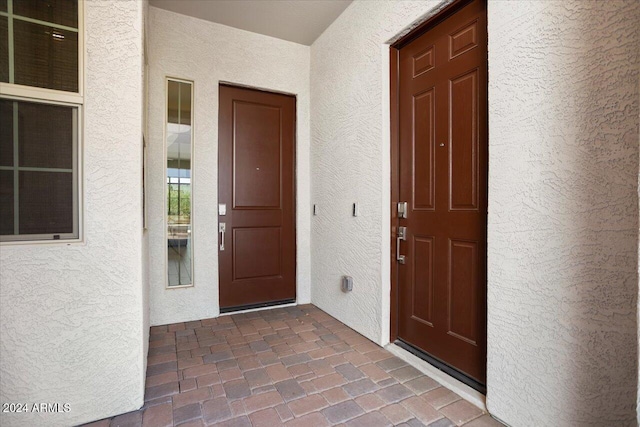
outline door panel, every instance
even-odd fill
[[[269,208],[280,209],[281,169],[280,159],[282,154],[281,139],[281,107],[234,101],[233,106],[233,119],[234,141],[233,152],[234,157],[233,202],[234,209],[248,208],[253,209],[260,209]]]
[[[426,237],[414,236],[414,248],[413,252],[415,257],[414,268],[412,304],[412,319],[421,321],[431,327],[433,326],[433,289],[434,283],[433,270],[434,240],[430,237]]]
[[[470,242],[450,240],[449,261],[449,289],[448,332],[458,338],[465,340],[471,344],[476,346],[477,336],[477,309],[475,296],[478,285],[477,280],[478,246],[477,242]]]
[[[259,304],[264,304],[295,299],[295,186],[294,182],[295,136],[295,97],[221,85],[220,90],[219,129],[219,203],[227,205],[226,216],[219,215],[219,222],[225,224],[224,250],[220,247],[219,253],[220,309],[238,308]]]
[[[409,201],[407,218],[398,218],[396,226],[406,226],[406,239],[401,242],[400,253],[405,255],[406,262],[398,265],[398,337],[480,383],[484,383],[486,372],[486,235],[487,189],[487,54],[486,11],[484,2],[475,0],[462,7],[456,12],[401,48],[398,54],[398,147],[399,201]]]
[[[233,227],[233,242],[232,240],[234,266],[233,267],[233,276],[234,280],[246,279],[282,277],[281,252],[282,252],[281,235],[281,227],[255,228],[239,228]]]
[[[435,116],[435,98],[434,89],[431,88],[426,91],[421,93],[413,98],[413,119],[414,123],[413,144],[414,159],[413,210],[433,210],[435,206],[435,130],[434,126]],[[421,141],[417,145],[415,141]]]
[[[450,199],[450,210],[477,210],[478,184],[478,161],[477,114],[478,99],[477,94],[478,88],[477,69],[451,81],[450,88],[450,110],[449,114],[451,126],[450,131],[450,188],[451,192]]]
[[[470,50],[478,45],[478,21],[476,20],[464,26],[450,35],[450,55],[449,60]]]

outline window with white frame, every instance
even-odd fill
[[[77,0],[0,0],[0,241],[30,241],[78,239],[80,235],[80,122],[83,99],[82,92],[81,3]]]

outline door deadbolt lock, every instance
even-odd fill
[[[398,218],[405,219],[407,218],[407,212],[408,208],[407,206],[407,202],[398,202],[397,205],[397,210]]]

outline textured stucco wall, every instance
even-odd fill
[[[146,381],[147,358],[149,346],[150,322],[150,308],[149,299],[150,295],[149,270],[149,234],[146,228],[143,230],[141,254],[142,282],[143,289],[142,292],[142,340],[144,360],[142,374],[143,378],[143,382]],[[141,57],[141,67],[142,71],[141,76],[142,91],[141,102],[142,115],[141,116],[142,132],[144,140],[148,140],[148,134],[147,125],[148,119],[146,111],[148,88],[147,86],[148,76],[147,54],[146,53],[148,41],[148,0],[142,0],[142,7],[143,43]],[[146,198],[141,188],[140,195],[141,199]],[[141,200],[142,205],[148,202]],[[141,214],[146,215],[143,211]],[[141,162],[145,160],[141,159]]]
[[[0,253],[0,402],[70,403],[71,412],[58,414],[0,414],[2,426],[73,425],[137,409],[143,404],[144,378],[143,305],[140,182],[141,167],[142,95],[141,67],[143,3],[138,1],[85,1],[86,56],[84,126],[84,242],[75,244],[1,245]]]
[[[635,423],[637,343],[638,157],[638,90],[639,2],[489,1],[490,125],[488,360],[488,408],[496,416],[513,425],[629,425]],[[311,57],[313,203],[319,204],[319,215],[312,220],[312,302],[380,344],[388,340],[389,234],[388,50],[385,42],[434,7],[434,3],[355,1],[312,46]],[[354,292],[343,295],[338,288],[341,274],[354,275]],[[356,200],[361,204],[359,218],[350,217],[350,204]]]
[[[148,177],[150,250],[151,324],[155,325],[213,317],[219,314],[218,291],[217,221],[218,149],[218,82],[227,82],[297,95],[297,144],[296,149],[297,193],[297,298],[299,303],[308,303],[310,299],[310,249],[309,88],[309,47],[149,7],[149,173]],[[166,264],[163,204],[165,194],[164,179],[163,129],[165,98],[165,75],[194,81],[194,136],[195,146],[193,178],[193,201],[194,287],[175,289],[165,289]]]
[[[637,344],[638,154],[638,95],[640,28],[640,2],[609,1],[532,2],[489,2],[489,103],[490,139],[488,287],[488,409],[512,425],[635,425]]]
[[[318,215],[312,218],[312,303],[379,344],[387,344],[389,337],[390,217],[389,64],[388,41],[411,27],[412,23],[442,7],[442,1],[354,1],[314,43],[311,48],[312,142],[312,203],[318,204]],[[340,292],[340,278],[343,274],[354,277],[354,290],[348,294]],[[354,202],[359,202],[359,217],[351,217],[351,207]]]

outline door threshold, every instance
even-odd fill
[[[407,344],[397,341],[384,346],[386,350],[398,357],[434,380],[444,387],[457,394],[480,409],[488,413],[486,405],[486,395],[473,388],[444,371],[439,369],[427,361],[404,348]]]
[[[411,344],[400,339],[396,339],[395,344],[444,372],[450,376],[483,394],[486,395],[486,386],[438,359]]]
[[[288,299],[286,300],[274,301],[270,302],[253,304],[237,306],[221,308],[220,310],[220,314],[234,313],[235,314],[257,311],[267,308],[278,306],[279,307],[284,307],[296,305],[296,299]]]

